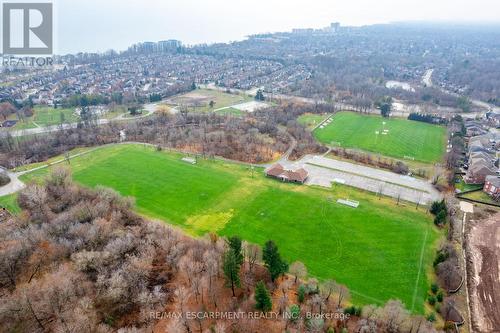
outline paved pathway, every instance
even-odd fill
[[[0,187],[0,197],[16,193],[20,191],[27,186],[18,178],[25,174],[31,173],[38,170],[46,168],[53,165],[59,164],[66,161],[66,158],[62,158],[62,159],[36,167],[32,169],[27,170],[18,172],[11,172],[1,167],[0,168],[4,170],[11,179],[10,183],[4,186]],[[68,159],[72,159],[80,156],[88,154],[107,145],[104,145],[85,151],[69,156]]]
[[[61,128],[65,129],[76,128],[78,124],[76,123],[72,123],[70,124],[56,125],[19,130],[8,131],[12,137],[19,137],[46,133],[55,132],[61,129]],[[97,125],[102,125],[107,124],[113,121],[118,121],[135,120],[147,117],[158,111],[158,103],[151,103],[144,105],[144,109],[148,112],[146,114],[133,117],[126,117],[123,115],[113,119],[97,119]],[[6,134],[7,132],[4,128],[0,132],[2,134]],[[178,112],[175,108],[171,112]]]
[[[5,171],[10,178],[10,182],[7,185],[0,187],[0,197],[12,194],[17,192],[21,190],[25,187],[25,184],[21,181],[20,181],[18,177],[19,175],[15,173],[12,173],[6,170]]]

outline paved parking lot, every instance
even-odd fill
[[[296,162],[284,161],[280,162],[287,168],[293,169],[302,167],[309,172],[309,178],[306,184],[329,187],[336,183],[339,183],[392,197],[410,202],[422,204],[429,204],[433,201],[439,200],[443,197],[429,182],[411,177],[398,174],[382,170],[337,160],[315,155],[308,155]]]

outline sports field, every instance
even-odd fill
[[[446,127],[402,119],[388,118],[372,115],[366,115],[350,112],[340,112],[335,115],[331,123],[322,128],[318,128],[313,132],[316,139],[325,144],[333,144],[348,148],[355,148],[401,159],[413,159],[420,162],[433,163],[441,161],[444,157],[446,145]]]
[[[125,196],[135,196],[138,212],[149,217],[160,219],[181,227],[189,233],[197,236],[213,231],[223,235],[238,235],[251,242],[261,244],[270,239],[276,241],[282,253],[290,262],[297,260],[303,261],[312,275],[322,279],[333,278],[349,287],[357,304],[381,303],[392,298],[402,299],[410,309],[423,313],[424,301],[429,284],[426,273],[431,264],[433,249],[439,234],[433,226],[430,216],[414,207],[396,206],[393,200],[382,198],[339,185],[332,189],[284,184],[264,177],[261,170],[251,170],[245,166],[214,160],[207,161],[201,160],[195,166],[181,161],[181,155],[156,151],[152,148],[136,145],[118,145],[103,148],[72,160],[70,165],[75,180],[87,186],[104,185],[115,189]],[[347,198],[360,201],[360,207],[356,209],[336,204],[338,198]],[[25,181],[39,179],[48,172],[46,168],[21,177]]]

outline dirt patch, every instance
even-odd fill
[[[467,238],[467,254],[468,284],[473,331],[481,333],[499,332],[500,326],[500,213],[496,213],[487,219],[476,221],[471,225]]]
[[[177,105],[198,106],[202,106],[209,103],[211,97],[209,96],[194,92],[192,92],[187,94],[170,99],[166,102]]]

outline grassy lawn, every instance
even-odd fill
[[[320,115],[314,114],[305,114],[301,116],[297,119],[297,120],[299,124],[303,125],[310,130],[314,129],[316,126],[326,119],[326,118],[331,115],[327,114]]]
[[[16,202],[17,198],[17,194],[11,194],[13,195],[9,195],[1,197],[0,198],[0,207],[5,208],[10,211],[10,212],[15,214],[20,212],[20,209]]]
[[[171,102],[178,105],[184,105],[188,106],[189,110],[200,112],[211,112],[223,108],[251,101],[253,101],[252,97],[243,94],[239,95],[226,93],[222,91],[205,89],[198,89],[185,94],[174,97],[169,100]],[[210,101],[216,102],[215,103],[212,109],[209,105]],[[222,112],[227,110],[221,110]]]
[[[322,279],[332,278],[347,285],[351,290],[354,302],[361,304],[375,303],[379,304],[392,298],[402,299],[410,309],[423,313],[424,300],[429,284],[426,274],[431,266],[432,256],[439,234],[433,226],[430,216],[414,207],[396,206],[395,201],[339,185],[329,189],[285,184],[264,177],[259,169],[253,173],[245,166],[219,161],[200,160],[196,166],[180,161],[181,155],[161,152],[139,145],[120,145],[103,148],[71,161],[74,179],[87,186],[103,185],[114,188],[123,195],[136,197],[137,211],[146,216],[163,220],[181,227],[192,235],[199,236],[213,230],[222,235],[238,235],[245,239],[262,245],[267,239],[274,239],[285,258],[291,262],[297,260],[303,261],[312,275]],[[360,208],[355,209],[337,204],[337,198],[350,198],[361,202]],[[43,169],[21,177],[25,181],[38,179],[48,171]]]
[[[478,201],[495,205],[500,206],[500,203],[495,201],[486,193],[482,190],[478,190],[476,191],[464,194],[459,197],[463,198]]]
[[[240,117],[247,113],[246,112],[239,110],[235,108],[229,107],[230,108],[221,109],[214,112],[221,115],[231,115]]]
[[[128,113],[128,111],[126,107],[121,105],[118,105],[113,108],[112,108],[102,116],[105,119],[111,119],[122,116],[123,115],[126,113]]]
[[[64,119],[64,122],[75,122],[79,119],[75,114],[73,108],[59,108],[55,109],[52,107],[41,107],[37,106],[35,109],[34,120],[38,125],[43,126],[55,125],[61,123],[61,119]]]
[[[420,122],[391,118],[387,119],[380,116],[364,115],[351,112],[340,112],[334,116],[333,121],[323,128],[319,128],[314,131],[314,136],[321,142],[327,144],[335,143],[347,148],[356,148],[396,158],[412,157],[417,161],[428,163],[433,163],[441,161],[445,153],[446,139],[446,131],[445,127]],[[388,131],[386,135],[382,134],[384,129]]]
[[[43,162],[29,164],[27,165],[20,166],[11,170],[13,172],[20,172],[29,170],[42,166],[51,164],[62,160],[66,158],[63,156],[55,156]],[[69,151],[69,156],[75,155],[81,153],[94,149],[93,147],[78,147],[80,148],[71,149],[73,150]]]
[[[77,121],[78,119],[74,112],[74,108],[60,108],[54,109],[53,107],[43,106],[34,106],[34,116],[24,119],[24,121],[19,121],[12,129],[18,130],[25,129],[35,128],[39,126],[42,127],[60,124],[62,119],[65,123],[69,122],[72,123]]]
[[[469,191],[478,190],[483,188],[483,185],[473,184],[468,184],[463,181],[463,179],[461,179],[460,182],[455,184],[455,188],[461,191],[461,192],[465,192]]]

